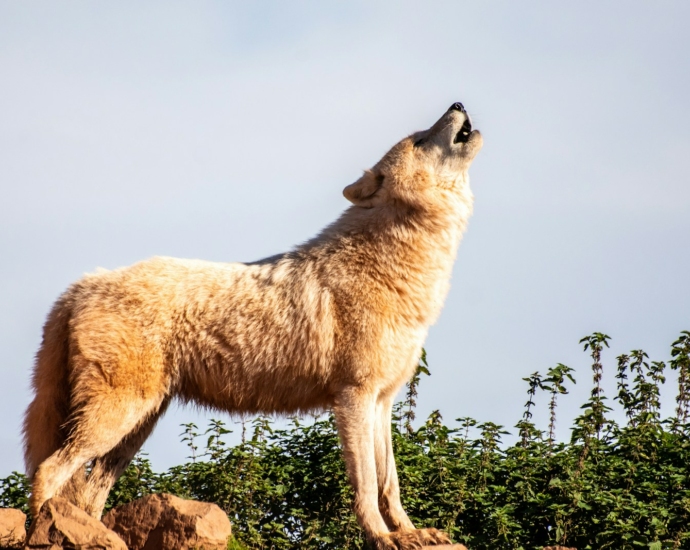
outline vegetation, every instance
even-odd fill
[[[472,549],[532,549],[555,543],[583,549],[690,549],[690,332],[684,332],[673,344],[669,363],[651,361],[641,349],[616,358],[617,394],[609,402],[602,391],[602,353],[610,338],[598,332],[580,341],[592,358],[593,389],[573,424],[571,442],[557,442],[554,433],[558,398],[575,382],[571,368],[560,364],[541,375],[537,372],[526,378],[529,394],[521,420],[516,424],[518,439],[513,446],[502,445],[503,427],[490,422],[480,424],[470,418],[461,418],[453,428],[446,426],[437,410],[419,427],[413,426],[416,397],[421,375],[429,373],[424,356],[403,401],[395,406],[393,437],[405,508],[416,524],[441,528]],[[351,510],[352,494],[346,478],[332,415],[306,424],[295,418],[288,429],[275,429],[268,418],[253,419],[240,445],[229,447],[222,440],[227,431],[222,422],[214,420],[202,434],[194,424],[185,424],[182,439],[190,448],[190,462],[156,474],[147,458],[138,456],[110,493],[109,508],[149,493],[162,491],[219,504],[229,515],[237,538],[230,548],[273,549],[357,549],[366,547]],[[19,473],[0,480],[0,505],[26,509],[27,482]],[[666,367],[678,372],[677,408],[672,418],[660,419],[660,391]],[[550,423],[543,432],[531,421],[537,392],[546,392]],[[614,400],[625,411],[625,423],[619,424],[609,417]],[[204,450],[200,453],[197,442],[203,437]]]

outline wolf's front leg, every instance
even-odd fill
[[[376,406],[375,435],[375,455],[378,486],[378,499],[379,508],[384,520],[391,531],[406,530],[413,530],[414,526],[403,509],[400,499],[399,485],[396,467],[393,454],[391,428],[391,421],[392,405],[394,396],[380,396]]]
[[[376,408],[376,395],[355,387],[347,387],[337,395],[334,409],[339,435],[343,448],[343,454],[349,478],[354,490],[354,510],[358,521],[368,541],[378,549],[397,548],[382,546],[378,543],[388,534],[389,530],[381,515],[378,505],[378,491],[374,444]]]
[[[402,548],[452,543],[449,538],[444,532],[432,528],[422,529],[416,529],[408,517],[401,504],[399,485],[396,466],[393,452],[391,432],[391,414],[394,395],[379,398],[376,409],[375,434],[375,452],[378,486],[379,509],[386,523],[391,531],[390,538],[397,538],[397,547]]]

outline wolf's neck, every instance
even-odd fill
[[[472,210],[472,195],[468,193],[464,195],[453,194],[445,204],[430,212],[398,212],[373,209],[369,210],[353,207],[344,212],[340,218],[316,237],[295,250],[296,256],[322,265],[320,272],[328,274],[338,273],[334,279],[327,275],[323,281],[327,286],[342,288],[350,284],[370,289],[412,322],[428,325],[436,319],[446,295],[457,250]]]

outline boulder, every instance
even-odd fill
[[[19,510],[10,508],[0,508],[0,548],[19,548],[23,547],[26,536],[25,524],[26,520],[26,515]]]
[[[65,548],[84,550],[127,550],[126,545],[118,535],[108,529],[100,522],[61,497],[54,497],[44,503],[38,515],[33,522],[29,531],[26,542],[26,550],[59,550]]]
[[[147,550],[172,549],[187,550],[203,548],[205,550],[225,550],[231,533],[231,527],[228,517],[217,505],[189,500],[185,500],[169,494],[153,494],[111,510],[103,519],[105,525],[117,533],[126,543],[130,550]]]

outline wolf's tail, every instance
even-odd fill
[[[31,480],[40,464],[62,446],[67,436],[65,424],[69,414],[70,399],[68,363],[69,359],[69,325],[72,309],[65,294],[55,304],[44,326],[42,343],[37,355],[32,380],[35,397],[25,413],[23,430],[25,466],[27,475]]]

